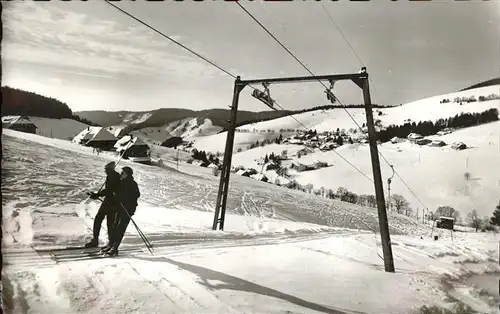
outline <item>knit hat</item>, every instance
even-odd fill
[[[105,165],[105,169],[114,169],[115,167],[115,162],[109,162],[109,163]]]
[[[128,176],[132,176],[133,175],[133,171],[130,167],[126,166],[122,168],[122,171],[126,173]]]

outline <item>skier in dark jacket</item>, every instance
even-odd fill
[[[98,240],[102,223],[105,217],[107,221],[108,239],[112,239],[114,217],[119,205],[114,194],[119,189],[120,179],[120,174],[115,171],[115,162],[111,162],[105,165],[105,171],[107,175],[104,189],[97,193],[90,192],[89,194],[91,199],[97,199],[102,196],[105,197],[94,219],[93,232],[93,239],[84,246],[88,248],[93,247],[98,247]]]
[[[118,248],[124,236],[132,215],[134,215],[136,208],[138,204],[137,201],[140,196],[140,192],[138,186],[133,177],[133,170],[129,167],[122,167],[122,171],[120,177],[121,181],[120,182],[119,188],[115,195],[118,202],[118,208],[115,214],[115,220],[113,226],[112,240],[111,246],[103,249],[103,250],[107,255],[114,256],[118,254]]]

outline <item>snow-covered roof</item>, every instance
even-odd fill
[[[410,139],[418,139],[423,137],[422,135],[415,133],[410,133],[407,138]]]
[[[109,127],[105,128],[116,137],[119,138],[121,134],[124,129],[124,127],[113,126],[109,126]]]
[[[118,140],[114,146],[115,147],[117,151],[121,151],[127,148],[134,146],[148,146],[143,140],[138,137],[134,136],[134,137],[127,135]]]
[[[250,176],[254,179],[261,181],[265,178],[267,178],[267,176],[261,173],[260,173]]]
[[[451,217],[444,216],[440,216],[439,219],[442,220],[455,220],[455,218]]]
[[[115,136],[106,129],[102,127],[93,127],[89,126],[73,138],[73,142],[79,143],[83,141],[85,142],[96,141],[116,141],[117,139]]]
[[[10,125],[10,126],[15,124],[20,125],[34,125],[34,124],[28,117],[24,116],[6,116],[2,117],[2,124],[6,124]]]

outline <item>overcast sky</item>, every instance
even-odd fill
[[[234,79],[230,77],[118,11],[103,1],[91,0],[87,2],[31,2],[25,1],[3,2],[4,39],[2,48],[3,68],[2,84],[50,96],[65,102],[74,110],[128,110],[137,111],[170,107],[195,109],[226,108],[231,104]],[[367,68],[372,80],[372,102],[383,104],[397,104],[454,91],[497,76],[500,68],[500,1],[436,1],[421,3],[401,1],[378,0],[358,3],[339,1],[272,3],[241,1],[242,5],[258,19],[316,74],[357,73],[361,65],[321,5],[326,8]],[[307,75],[304,69],[235,3],[219,1],[185,2],[168,1],[155,3],[138,1],[114,3],[243,79]],[[316,83],[271,85],[271,95],[286,109],[299,109],[328,104],[321,84]],[[361,91],[351,82],[337,83],[334,91],[343,103],[362,103]],[[252,98],[248,88],[242,92],[240,109],[256,111],[267,110],[265,106]]]

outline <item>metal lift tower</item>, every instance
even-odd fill
[[[263,84],[265,87],[272,83],[291,83],[317,81],[328,81],[333,85],[334,82],[342,80],[351,80],[362,89],[364,101],[368,132],[374,182],[383,252],[385,268],[385,272],[394,272],[394,264],[389,231],[380,165],[377,146],[377,141],[373,117],[371,100],[370,95],[368,74],[364,66],[359,73],[351,74],[326,75],[318,76],[293,77],[247,80],[242,80],[239,76],[235,79],[233,98],[225,148],[222,170],[221,169],[220,180],[213,223],[213,230],[216,230],[218,225],[219,230],[223,230],[224,226],[227,201],[230,177],[231,163],[232,159],[236,126],[239,97],[240,92],[248,85]]]

